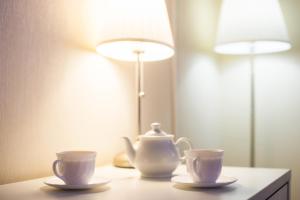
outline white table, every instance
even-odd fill
[[[138,172],[133,169],[124,169],[107,166],[96,169],[96,176],[108,177],[112,179],[111,183],[104,187],[90,190],[74,191],[63,191],[52,188],[43,184],[43,181],[50,177],[3,185],[0,185],[0,200],[57,200],[61,199],[68,200],[116,200],[120,199],[133,200],[165,200],[169,199],[175,200],[179,199],[188,200],[200,199],[207,200],[244,200],[248,199],[261,200],[265,199],[278,200],[285,200],[289,199],[289,191],[290,171],[286,169],[270,169],[254,168],[232,167],[223,167],[222,175],[235,177],[239,179],[236,183],[222,188],[212,189],[206,189],[184,188],[174,184],[166,180],[155,181],[146,179],[141,179]],[[174,174],[185,174],[185,166],[179,166]]]

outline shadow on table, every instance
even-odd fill
[[[140,177],[140,180],[147,181],[149,181],[154,182],[152,181],[159,182],[170,182],[171,178],[170,177],[164,178],[158,178],[144,177]]]
[[[66,197],[82,195],[97,193],[104,192],[110,189],[110,187],[108,186],[99,187],[91,189],[75,190],[65,190],[49,187],[51,186],[44,186],[40,187],[40,190],[51,196],[56,197]]]
[[[237,187],[233,185],[231,186],[227,186],[215,188],[200,188],[184,186],[178,184],[174,184],[173,187],[177,189],[188,191],[197,191],[210,194],[210,193],[213,194],[219,194],[232,192],[237,189]]]

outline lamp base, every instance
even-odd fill
[[[114,166],[122,168],[134,168],[130,163],[126,153],[124,152],[120,152],[122,153],[118,153],[114,158],[113,163]]]

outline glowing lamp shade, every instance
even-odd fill
[[[291,46],[289,39],[288,34],[284,20],[278,0],[223,0],[219,22],[217,40],[215,50],[217,53],[226,54],[257,54],[270,53],[288,50]]]
[[[142,53],[143,61],[152,61],[163,60],[172,57],[174,53],[174,44],[166,5],[164,0],[109,0],[106,5],[109,13],[105,19],[107,24],[101,33],[101,38],[97,47],[96,48],[97,52],[107,57],[119,60],[130,61],[136,61],[137,57],[136,53],[138,52]]]

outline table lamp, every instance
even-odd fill
[[[251,95],[250,100],[251,104],[250,123],[250,166],[255,167],[255,79],[254,56],[256,54],[272,53],[276,52],[285,51],[291,48],[291,45],[286,27],[279,2],[276,0],[223,0],[219,21],[217,39],[215,47],[215,52],[222,54],[241,55],[250,55],[250,61],[251,65],[250,74]]]
[[[145,94],[143,86],[143,61],[155,61],[167,59],[173,56],[174,52],[174,44],[166,5],[164,0],[109,0],[107,3],[107,8],[110,14],[105,19],[106,25],[101,34],[101,39],[96,48],[97,52],[106,57],[118,60],[127,61],[136,61],[136,71],[138,107],[137,120],[137,134],[142,134],[142,121],[141,117],[142,109],[142,99]],[[114,158],[114,164],[119,167],[131,167],[123,152]]]

